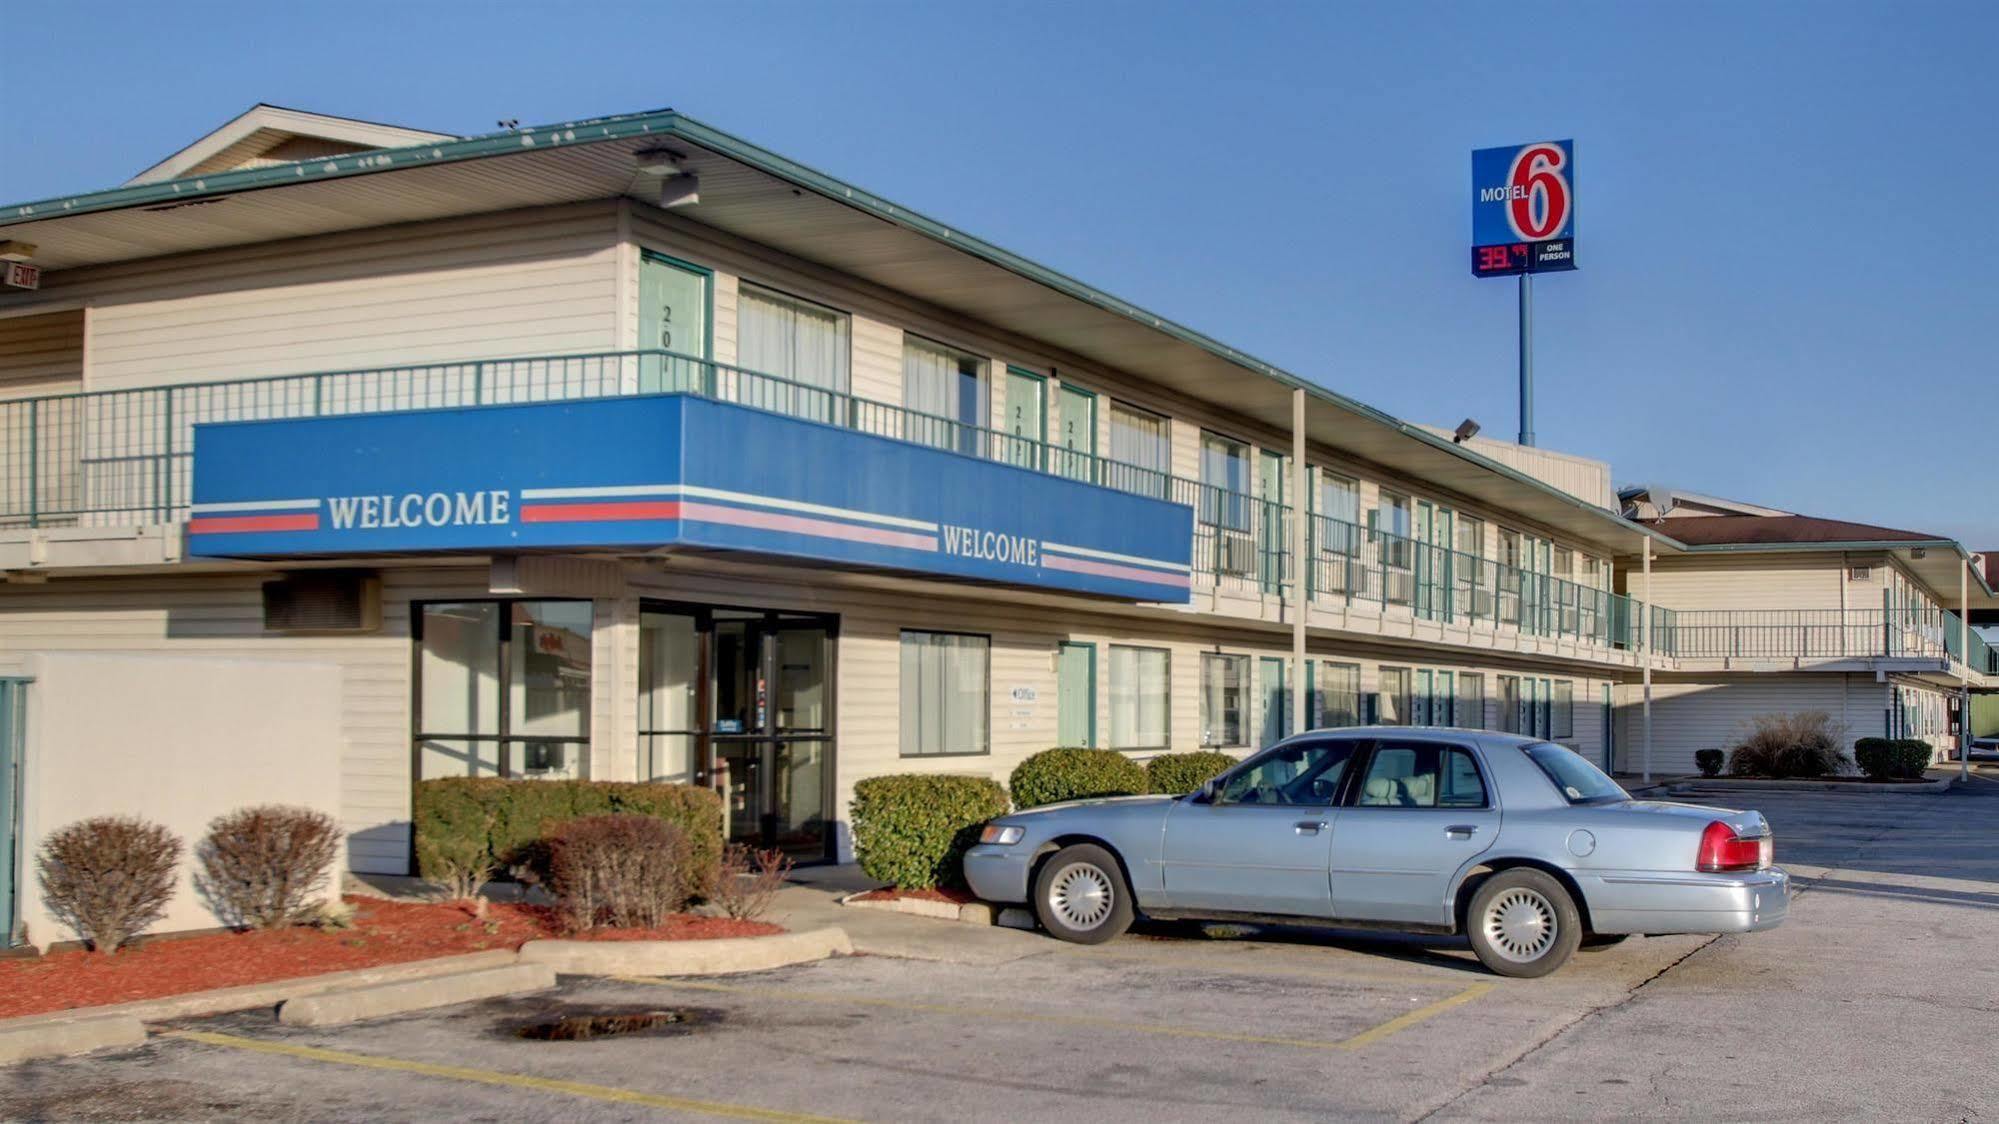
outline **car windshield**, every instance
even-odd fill
[[[1571,804],[1597,803],[1628,799],[1629,795],[1615,781],[1577,753],[1559,745],[1544,742],[1525,745],[1522,750],[1548,778]]]

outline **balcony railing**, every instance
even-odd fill
[[[169,522],[186,516],[195,425],[210,422],[294,418],[679,392],[818,421],[1188,505],[1195,511],[1194,571],[1205,584],[1231,592],[1282,594],[1291,575],[1289,506],[1086,452],[729,365],[660,350],[486,360],[351,370],[63,395],[0,402],[0,528]],[[1497,627],[1616,648],[1636,648],[1638,603],[1626,597],[1323,516],[1309,517],[1307,579],[1314,598],[1406,607],[1419,619]]]
[[[1659,653],[1684,659],[1750,658],[1759,659],[1915,658],[1956,660],[1983,674],[1999,674],[1999,655],[1976,631],[1969,634],[1969,655],[1960,650],[1958,616],[1952,612],[1919,608],[1873,609],[1773,610],[1680,610],[1671,612],[1654,637]]]

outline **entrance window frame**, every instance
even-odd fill
[[[592,780],[591,756],[593,747],[594,701],[580,736],[511,734],[512,688],[512,610],[516,605],[557,603],[589,605],[592,619],[591,640],[592,647],[591,688],[593,700],[598,672],[595,659],[596,622],[595,601],[590,598],[562,597],[446,597],[411,601],[410,605],[411,701],[410,719],[411,785],[425,779],[422,770],[423,747],[426,742],[470,742],[497,745],[497,778],[514,780],[509,745],[556,744],[576,747],[583,767],[577,779]],[[495,732],[488,734],[430,731],[423,729],[423,670],[424,620],[428,609],[436,605],[498,605],[497,623]]]

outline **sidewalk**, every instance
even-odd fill
[[[807,867],[793,871],[790,882],[778,895],[768,918],[794,931],[835,925],[847,931],[857,954],[979,965],[1000,964],[1054,951],[1055,942],[1045,934],[920,917],[881,910],[842,907],[839,898],[882,885],[864,876],[857,865]]]

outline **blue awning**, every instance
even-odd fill
[[[1154,601],[1187,602],[1193,537],[1191,508],[1037,471],[729,403],[676,394],[377,414],[207,424],[196,426],[189,552],[199,556],[247,558],[682,546],[728,550]]]

